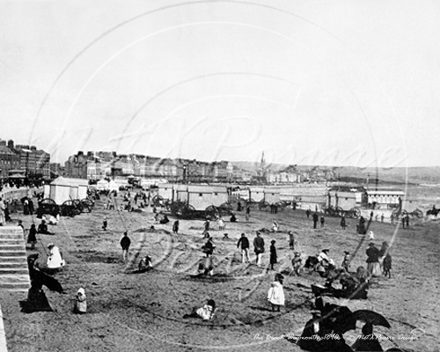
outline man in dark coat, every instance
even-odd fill
[[[127,260],[128,256],[129,248],[131,244],[131,241],[129,237],[128,236],[127,232],[124,232],[124,235],[120,242],[123,254],[123,258],[124,262]]]
[[[367,258],[366,263],[367,261],[367,270],[371,276],[380,276],[381,272],[380,273],[379,253],[379,249],[375,246],[373,242],[369,242],[369,247],[366,251]]]
[[[318,216],[317,212],[314,212],[313,216],[312,214],[313,224],[313,228],[316,229],[319,218],[319,214]]]
[[[249,263],[250,261],[249,252],[249,248],[250,246],[249,241],[245,234],[246,233],[242,233],[240,238],[238,242],[237,243],[237,248],[239,248],[241,249],[242,259],[242,263],[246,263],[245,262]]]
[[[256,255],[256,263],[259,267],[261,265],[262,255],[264,252],[264,244],[265,246],[264,240],[261,236],[259,232],[258,233],[257,231],[256,236],[253,242],[254,247],[254,251]]]

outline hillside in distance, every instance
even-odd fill
[[[303,172],[314,170],[333,170],[338,177],[344,178],[346,177],[364,180],[368,179],[373,180],[377,177],[381,182],[392,183],[398,183],[402,184],[406,182],[416,184],[421,184],[440,185],[440,166],[432,167],[412,167],[406,168],[402,167],[390,168],[364,168],[344,166],[338,167],[323,166],[303,165],[296,165],[296,169]],[[234,166],[242,170],[255,174],[261,164],[254,162],[231,162]],[[279,171],[287,167],[289,165],[281,164],[271,164],[266,167],[274,172]]]

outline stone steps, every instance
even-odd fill
[[[17,226],[2,226],[0,229],[0,290],[7,291],[27,291],[30,287],[30,281],[27,263],[27,259],[25,243],[25,239],[22,228]]]

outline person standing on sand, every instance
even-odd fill
[[[5,203],[3,201],[1,197],[0,198],[0,226],[3,226],[3,223],[6,223],[5,214],[5,212],[4,212],[6,208]]]
[[[323,215],[322,214],[320,219],[321,227],[324,227],[325,219]]]
[[[343,230],[345,230],[346,226],[346,220],[344,215],[342,215],[341,218],[340,225]]]
[[[409,228],[409,215],[407,214],[405,218],[406,228]]]
[[[204,232],[209,232],[210,228],[210,223],[209,219],[207,219],[204,224]]]
[[[381,274],[379,259],[379,251],[372,241],[369,243],[369,247],[366,252],[366,253],[368,257],[366,263],[367,261],[367,270],[371,277],[372,276],[380,276]]]
[[[280,274],[278,272],[275,276],[275,278],[274,282],[272,282],[271,286],[268,292],[268,301],[271,303],[272,307],[272,311],[275,311],[280,312],[280,307],[285,305],[285,298],[283,288],[283,281],[284,277]]]
[[[309,217],[311,212],[310,208],[306,210],[306,215],[309,220]]]
[[[36,224],[32,224],[29,230],[28,238],[27,239],[27,243],[31,244],[31,248],[29,249],[33,250],[35,247],[36,242],[37,244],[37,240],[36,236],[37,232],[35,225]]]
[[[344,251],[344,256],[341,267],[348,273],[349,271],[350,262],[351,258],[350,257],[350,253],[348,251]]]
[[[262,259],[262,255],[264,252],[264,244],[265,246],[264,240],[261,236],[259,232],[257,232],[253,242],[254,247],[254,251],[256,255],[256,262],[257,266],[261,266]]]
[[[176,220],[173,225],[173,233],[177,235],[178,234],[179,226],[179,220]]]
[[[248,238],[246,237],[245,233],[242,233],[240,238],[238,242],[237,243],[237,248],[241,248],[242,262],[243,263],[247,262],[248,263],[250,262],[249,251],[249,247],[250,247]]]
[[[108,218],[104,217],[102,228],[105,232],[107,229],[107,224],[108,226],[107,220],[107,219]]]
[[[249,221],[250,215],[250,208],[248,205],[246,208],[246,220]]]
[[[289,236],[289,248],[292,250],[294,250],[294,235],[292,231],[290,231],[288,232]]]
[[[129,237],[128,236],[127,232],[124,232],[124,235],[120,242],[123,254],[123,261],[125,262],[128,258],[129,248],[131,244],[131,241]]]
[[[274,240],[271,241],[270,252],[270,262],[271,270],[274,270],[274,264],[278,263],[277,262],[277,254],[275,245],[276,241]]]
[[[219,231],[224,231],[225,229],[225,224],[222,218],[220,217],[219,216],[218,223]]]
[[[380,266],[382,267],[382,264],[385,257],[388,251],[388,247],[389,247],[387,242],[385,240],[382,244],[381,249],[380,249],[378,254]]]
[[[313,228],[316,229],[319,218],[319,214],[318,216],[317,212],[314,212],[312,216],[313,222]]]
[[[383,261],[383,275],[386,277],[392,278],[391,277],[392,259],[390,253],[388,252],[385,257]]]
[[[294,273],[298,276],[300,276],[300,272],[302,265],[302,260],[301,255],[299,252],[295,252],[294,255],[294,257],[291,262],[292,264],[292,269]]]
[[[208,240],[202,248],[204,252],[206,255],[206,257],[210,257],[213,253],[215,246],[213,243],[212,237],[209,237]]]
[[[402,228],[405,229],[405,225],[406,221],[405,220],[405,216],[402,216],[401,220],[402,224]]]
[[[383,224],[384,220],[384,215],[382,212],[381,217],[381,221]]]

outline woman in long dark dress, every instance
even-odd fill
[[[31,249],[33,250],[37,241],[36,235],[37,231],[35,225],[36,224],[32,224],[29,230],[28,238],[27,239],[27,243],[31,244]]]
[[[271,270],[274,270],[274,264],[278,263],[277,262],[277,254],[275,245],[276,241],[274,240],[271,241],[270,252],[270,262]]]

